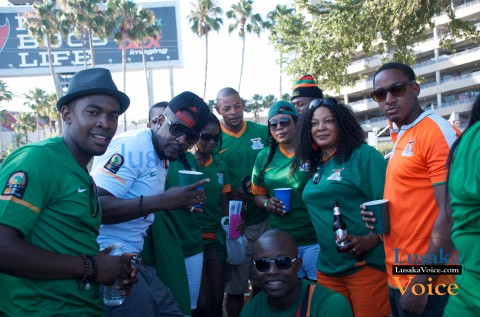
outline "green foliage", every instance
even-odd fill
[[[339,91],[342,86],[352,85],[359,77],[348,74],[348,67],[359,50],[372,54],[381,54],[383,61],[394,60],[412,64],[416,62],[413,47],[414,43],[425,40],[434,25],[434,17],[442,12],[446,13],[450,22],[440,27],[442,45],[450,46],[457,37],[479,40],[479,33],[472,23],[456,19],[450,0],[372,0],[366,1],[356,0],[318,1],[317,5],[307,0],[297,0],[299,11],[280,17],[272,27],[271,40],[277,50],[285,54],[288,59],[287,73],[297,76],[308,73],[314,75],[324,88]]]
[[[15,143],[17,147],[18,147],[24,144],[29,143],[28,136],[28,131],[35,131],[36,125],[36,117],[31,113],[22,112],[15,116],[17,122],[12,123],[12,127],[15,133]]]

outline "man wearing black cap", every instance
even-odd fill
[[[311,75],[304,75],[297,80],[294,89],[292,93],[291,102],[296,108],[300,115],[301,115],[307,110],[310,103],[313,99],[323,99],[323,95],[322,91],[318,86],[313,76]]]
[[[62,136],[23,146],[12,153],[0,167],[0,253],[0,293],[0,316],[44,316],[61,315],[84,316],[104,316],[104,305],[98,296],[99,284],[111,284],[118,278],[125,279],[127,292],[135,280],[135,270],[131,265],[132,254],[119,257],[108,256],[111,248],[98,253],[99,246],[96,240],[102,216],[94,184],[86,170],[86,166],[93,156],[103,154],[116,131],[119,116],[128,108],[130,102],[128,97],[117,89],[108,70],[98,67],[78,72],[72,78],[66,95],[58,100],[57,107],[61,113],[64,124],[64,132]]]
[[[138,284],[133,287],[132,292],[120,306],[109,307],[107,316],[183,316],[171,293],[163,284],[157,276],[154,268],[145,266],[141,260],[141,254],[147,229],[154,221],[154,212],[161,210],[182,209],[195,211],[194,205],[202,202],[204,198],[204,190],[196,191],[198,187],[209,181],[203,180],[186,187],[174,187],[164,191],[169,162],[176,160],[180,154],[198,141],[200,132],[209,119],[210,109],[197,95],[190,92],[184,92],[172,99],[163,113],[163,125],[157,124],[152,128],[129,131],[117,135],[111,143],[104,155],[95,159],[92,168],[92,175],[98,185],[98,191],[103,212],[103,220],[98,239],[101,249],[118,242],[122,243],[124,251],[137,254],[135,260],[138,264]]]

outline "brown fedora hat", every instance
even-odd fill
[[[92,68],[90,69],[82,70],[76,73],[71,79],[66,94],[57,101],[57,108],[60,112],[61,107],[68,104],[74,100],[86,96],[98,94],[103,95],[107,95],[115,98],[119,102],[120,108],[120,114],[126,111],[129,106],[130,100],[128,96],[122,92],[118,90],[113,80],[110,72],[108,69],[100,68]]]

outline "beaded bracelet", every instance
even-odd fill
[[[82,278],[79,282],[78,287],[79,285],[79,290],[81,290],[81,283],[85,284],[84,285],[84,289],[87,290],[91,289],[90,288],[90,285],[88,281],[89,263],[87,255],[83,254],[80,255],[84,262],[84,273]]]
[[[94,257],[95,256],[86,255],[90,260],[92,263],[93,274],[92,277],[88,278],[87,281],[88,282],[94,283],[96,281],[97,277],[97,272],[98,274],[97,267],[97,263]]]

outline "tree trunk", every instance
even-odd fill
[[[205,34],[205,54],[205,70],[204,85],[204,89],[203,98],[205,101],[206,94],[207,80],[208,62],[208,30]]]
[[[149,80],[149,76],[148,76],[146,60],[144,49],[144,44],[142,41],[140,44],[142,55],[142,59],[144,70],[146,82],[147,88],[147,92],[148,100],[150,103],[151,97],[151,93],[149,81],[152,79]],[[148,105],[149,107],[152,105]]]
[[[85,39],[85,29],[83,28],[81,33],[82,49],[83,54],[84,58],[84,69],[86,69],[88,68],[87,63],[86,46]]]
[[[238,90],[239,95],[240,93],[241,86],[243,71],[244,61],[245,43],[245,33],[242,38],[242,50],[241,65],[240,76]]]
[[[95,67],[94,51],[93,42],[93,31],[90,27],[88,30],[88,34],[89,40],[90,50],[91,58],[92,68]]]
[[[123,75],[123,92],[126,93],[126,53],[124,40],[122,38],[122,57]],[[123,123],[124,129],[123,131],[127,131],[127,123],[126,114],[125,111],[123,115],[124,121],[124,125]]]
[[[37,136],[37,141],[40,141],[40,127],[39,120],[40,118],[38,110],[36,112],[37,118],[36,122]],[[37,106],[38,108],[38,105]]]
[[[280,55],[279,67],[280,71],[279,86],[280,97],[279,99],[281,100],[283,95],[282,90],[282,86],[283,68],[283,55],[281,52]]]
[[[49,60],[49,64],[50,70],[54,83],[55,89],[57,96],[57,100],[63,96],[63,93],[58,84],[57,79],[52,61],[51,47],[51,43],[49,38],[47,35],[47,49]],[[60,114],[59,115],[59,131],[61,135],[63,131],[63,129],[62,122]]]

